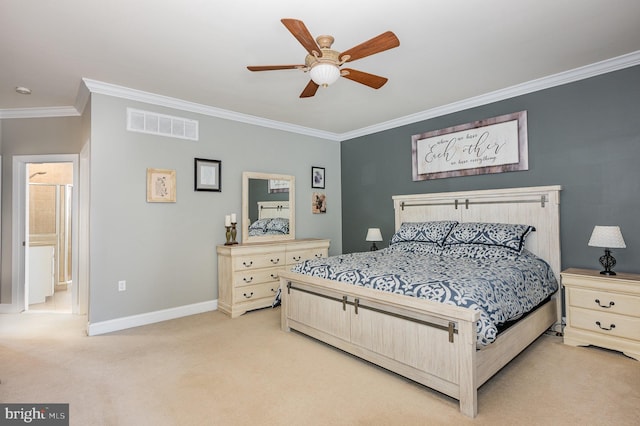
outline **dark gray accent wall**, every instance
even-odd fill
[[[549,185],[561,185],[561,232],[562,268],[577,267],[601,269],[597,258],[604,253],[602,249],[586,246],[594,225],[620,225],[627,248],[612,250],[618,262],[614,270],[640,273],[640,65],[603,75],[470,109],[342,142],[341,147],[342,173],[342,230],[344,252],[365,251],[369,245],[365,240],[367,227],[380,227],[386,242],[380,245],[386,246],[394,230],[392,195]],[[528,111],[528,142],[529,170],[496,174],[448,178],[416,182],[412,181],[411,140],[412,135],[515,112],[523,110]]]

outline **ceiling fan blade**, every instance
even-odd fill
[[[387,31],[346,51],[342,52],[340,55],[341,60],[346,54],[350,57],[345,61],[348,62],[353,61],[399,46],[400,42],[394,33],[390,31]]]
[[[312,80],[311,79],[303,91],[300,95],[300,99],[301,98],[313,97],[316,93],[319,87],[319,85],[317,84]]]
[[[384,85],[388,80],[387,78],[352,69],[345,68],[341,71],[347,71],[347,73],[343,73],[342,76],[343,77],[362,84],[370,87],[376,89],[378,89]]]
[[[294,69],[298,69],[303,68],[306,66],[304,65],[266,65],[264,66],[247,66],[247,69],[251,71],[264,71],[277,70]]]
[[[322,56],[322,52],[320,48],[317,44],[314,38],[310,33],[305,25],[302,21],[295,19],[284,18],[280,20],[285,26],[292,34],[302,45],[308,52],[309,54],[314,55],[313,51],[316,52],[317,56],[320,57]]]

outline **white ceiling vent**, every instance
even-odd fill
[[[127,130],[137,132],[197,141],[199,137],[199,123],[198,121],[146,111],[129,108],[127,108]]]

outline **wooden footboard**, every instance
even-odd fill
[[[477,413],[477,389],[553,324],[556,320],[555,301],[550,301],[502,334],[494,343],[479,352],[476,348],[476,322],[480,318],[477,311],[344,284],[291,272],[282,272],[280,276],[282,292],[281,327],[285,332],[293,329],[459,400],[461,413],[474,418]]]
[[[480,314],[473,310],[352,286],[290,272],[280,273],[282,293],[282,330],[294,329],[459,400],[461,412],[473,418],[477,413],[476,324]]]

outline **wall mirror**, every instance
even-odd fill
[[[286,240],[295,239],[295,176],[287,175],[252,172],[243,172],[242,243]]]

